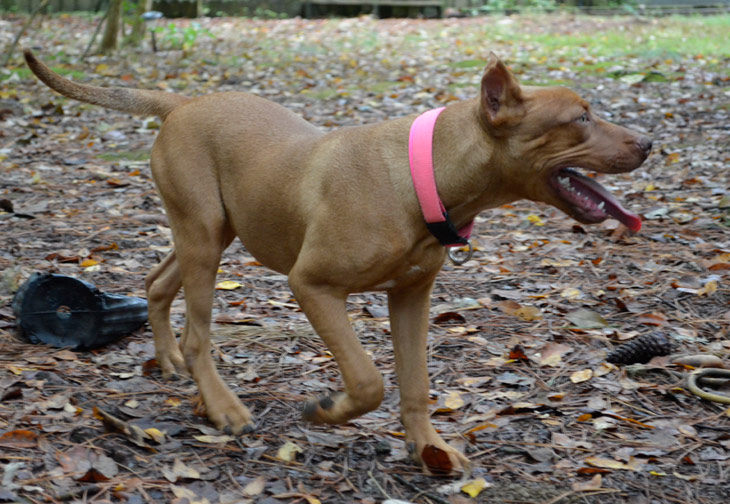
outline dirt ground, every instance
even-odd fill
[[[78,59],[94,24],[78,16],[43,18],[24,40],[55,67],[85,82],[176,90],[191,95],[233,89],[252,91],[289,107],[325,129],[362,124],[421,111],[474,95],[480,74],[474,48],[495,48],[526,83],[564,82],[586,97],[602,116],[653,136],[655,152],[637,172],[600,179],[632,210],[645,218],[642,230],[633,236],[614,221],[582,227],[555,209],[523,201],[481,215],[476,222],[474,259],[460,266],[445,264],[433,296],[429,352],[433,421],[446,440],[465,451],[475,465],[472,487],[425,475],[409,461],[403,441],[384,293],[353,294],[347,304],[352,322],[385,378],[387,396],[379,409],[343,426],[312,426],[299,419],[303,401],[340,388],[337,366],[293,300],[285,277],[263,268],[235,241],[223,258],[214,308],[214,358],[223,377],[256,416],[256,432],[236,439],[216,431],[201,413],[192,381],[163,381],[155,364],[151,333],[147,326],[99,350],[78,352],[29,344],[18,336],[11,304],[13,293],[33,272],[55,272],[88,280],[105,292],[144,297],[144,274],[170,250],[170,232],[147,167],[147,154],[159,126],[153,118],[137,118],[61,99],[21,72],[3,81],[0,103],[1,208],[0,219],[0,450],[0,502],[372,503],[392,499],[416,503],[725,503],[730,492],[730,410],[727,405],[700,399],[685,387],[691,368],[657,356],[649,364],[611,365],[605,356],[619,345],[646,335],[665,334],[677,354],[716,356],[728,367],[730,240],[728,59],[714,66],[707,59],[640,55],[604,72],[586,71],[547,55],[525,56],[533,47],[485,32],[477,20],[373,20],[307,21],[203,20],[194,48],[177,47],[171,30],[161,53],[128,49],[117,57]],[[510,26],[527,32],[587,34],[631,24],[598,18],[511,18]],[[9,18],[0,25],[3,41],[9,40],[23,20]],[[185,303],[180,295],[173,307],[173,327],[182,329]],[[587,54],[584,68],[610,58]],[[644,78],[652,67],[663,79]]]

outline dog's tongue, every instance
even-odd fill
[[[570,180],[570,184],[581,193],[592,201],[597,205],[603,204],[602,209],[606,214],[616,219],[632,231],[637,232],[641,229],[642,223],[641,218],[637,215],[623,208],[616,198],[600,184],[594,180],[579,173],[573,170],[568,169],[566,170],[561,170],[561,175],[567,175]]]

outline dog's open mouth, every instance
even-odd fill
[[[613,217],[630,229],[635,232],[640,230],[642,222],[639,216],[624,209],[614,196],[600,184],[596,181],[570,168],[563,168],[553,173],[550,180],[551,184],[561,199],[571,207],[571,216],[582,222],[591,223],[601,222],[609,217]]]

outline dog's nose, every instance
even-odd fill
[[[644,154],[648,156],[651,151],[653,143],[652,139],[646,136],[642,136],[637,142],[639,148]]]

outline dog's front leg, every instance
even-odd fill
[[[461,452],[447,444],[435,430],[430,421],[428,409],[429,389],[429,380],[427,368],[427,342],[430,299],[434,277],[421,284],[397,290],[391,290],[388,294],[392,336],[395,353],[396,372],[399,380],[401,403],[401,418],[405,429],[407,447],[412,457],[428,471],[435,474],[443,474],[449,470],[449,464],[452,470],[470,472],[470,462]],[[427,465],[433,457],[424,456],[424,450],[446,452],[450,462],[435,466]]]
[[[292,272],[289,279],[294,295],[317,333],[323,340],[339,365],[344,384],[345,390],[307,403],[304,408],[303,416],[306,420],[316,423],[339,424],[373,410],[381,403],[384,393],[382,376],[363,348],[348,319],[345,301],[348,294],[327,286],[312,284],[296,272]]]

